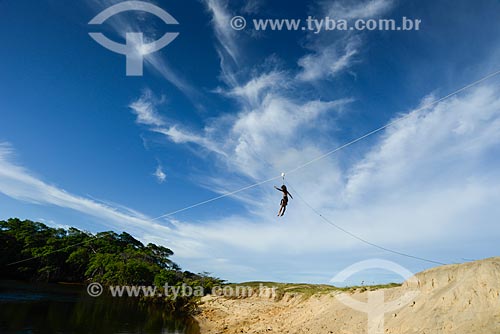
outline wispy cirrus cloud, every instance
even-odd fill
[[[437,241],[443,247],[453,248],[456,241],[480,233],[469,225],[471,217],[477,217],[484,229],[491,229],[492,218],[499,213],[494,203],[500,198],[500,188],[492,185],[500,176],[497,171],[500,161],[491,154],[498,140],[499,102],[494,86],[485,86],[439,104],[422,112],[408,111],[413,115],[372,140],[362,156],[352,155],[342,162],[334,155],[286,178],[306,200],[337,224],[366,239],[386,246],[423,255],[432,253]],[[226,86],[215,91],[235,101],[239,108],[211,122],[208,128],[188,135],[202,147],[205,139],[226,153],[217,157],[218,161],[224,161],[227,168],[221,177],[217,175],[207,176],[210,188],[222,193],[293,168],[336,146],[338,140],[335,136],[336,117],[348,108],[353,100],[349,97],[328,102],[296,94],[310,82],[335,78],[342,72],[355,66],[363,46],[362,37],[354,33],[339,40],[319,39],[311,42],[305,55],[298,60],[299,71],[277,69],[254,71],[244,79],[240,71],[229,65],[227,52],[219,52],[221,60],[221,77]],[[354,249],[371,254],[373,250],[325,224],[297,196],[291,203],[284,227],[272,219],[278,207],[279,197],[271,187],[262,187],[236,198],[246,205],[248,212],[222,219],[206,220],[202,223],[178,222],[175,227],[192,236],[201,254],[208,249],[211,256],[225,258],[228,264],[237,263],[242,257],[262,268],[268,266],[269,279],[280,278],[267,254],[287,263],[288,270],[316,271],[325,262],[324,272],[328,272],[328,254]],[[379,16],[391,10],[392,1],[374,0],[354,3],[341,2],[323,9],[323,14],[341,10],[345,18],[365,18]],[[321,258],[310,265],[288,263],[289,254]],[[215,33],[219,43],[230,46],[233,35]],[[209,258],[201,256],[193,261],[210,262]],[[262,279],[262,271],[256,276],[244,279]],[[222,1],[216,9],[226,10]],[[219,13],[219,17],[227,17],[229,13]],[[218,2],[211,0],[212,7]]]
[[[165,121],[163,119],[154,107],[162,102],[155,98],[150,90],[146,90],[138,99],[132,102],[129,106],[130,108],[136,116],[136,120],[137,124],[155,127],[161,127],[165,125]]]
[[[258,106],[261,102],[263,97],[271,90],[284,89],[288,84],[288,75],[284,72],[276,71],[272,71],[254,77],[240,85],[233,83],[227,92],[219,88],[219,92],[230,97],[237,99],[237,100],[250,108]]]
[[[327,158],[297,173],[288,176],[294,196],[283,224],[278,224],[273,218],[280,198],[270,186],[250,192],[255,198],[249,203],[248,212],[219,219],[193,222],[171,220],[171,228],[160,225],[131,210],[120,210],[116,205],[96,201],[72,194],[41,180],[14,161],[12,146],[5,143],[0,144],[0,192],[13,198],[43,205],[53,205],[73,210],[96,217],[114,227],[130,231],[143,240],[166,244],[177,251],[177,256],[193,270],[212,268],[220,275],[234,280],[267,278],[272,279],[284,278],[274,263],[278,260],[288,272],[287,279],[293,280],[308,272],[319,272],[317,280],[327,279],[332,272],[328,259],[331,254],[350,252],[373,254],[373,250],[324,224],[296,195],[301,195],[323,214],[358,235],[385,246],[425,255],[439,245],[439,250],[452,249],[455,257],[465,256],[469,250],[455,248],[456,244],[482,234],[486,229],[492,238],[500,237],[496,218],[500,213],[497,203],[500,198],[499,178],[500,104],[498,88],[486,85],[423,111],[409,111],[411,117],[386,130],[372,145],[370,149],[346,168],[341,167],[336,157]],[[324,144],[306,140],[303,147],[289,148],[280,152],[271,146],[269,153],[279,154],[279,162],[269,161],[272,165],[252,163],[263,169],[284,166],[296,166],[311,157],[319,155]],[[232,270],[231,264],[238,264],[243,257],[247,260],[244,271],[240,276]],[[290,260],[290,253],[302,257],[315,257],[318,261]],[[234,180],[230,179],[221,185],[221,190]],[[250,175],[243,167],[238,172],[243,175]],[[443,253],[438,260],[446,260],[449,255]],[[492,246],[485,241],[483,247]],[[269,146],[264,143],[259,150]],[[222,264],[216,259],[224,259]]]
[[[183,128],[178,124],[171,122],[173,124],[168,124],[158,111],[158,107],[163,104],[162,100],[156,97],[147,89],[139,98],[129,104],[129,108],[136,116],[136,123],[138,124],[147,126],[150,131],[164,135],[169,141],[180,144],[195,144],[210,152],[225,156],[225,152],[220,148],[218,144],[214,142],[208,137]]]
[[[394,0],[363,0],[361,1],[326,1],[321,4],[328,16],[340,19],[363,19],[376,18],[383,14],[387,13],[394,5]]]
[[[349,69],[354,63],[355,57],[359,52],[360,45],[362,44],[360,39],[356,37],[349,37],[345,43],[341,42],[337,42],[333,44],[324,46],[316,47],[314,52],[304,56],[297,61],[302,70],[298,73],[296,79],[304,81],[315,81],[327,78],[332,78],[341,72]]]
[[[298,173],[287,175],[287,179],[299,193],[323,214],[359,236],[388,247],[412,252],[418,255],[437,254],[436,244],[453,249],[455,254],[462,254],[453,246],[460,240],[479,234],[482,229],[498,234],[492,223],[499,212],[495,204],[500,197],[497,149],[500,113],[498,90],[491,86],[484,86],[422,112],[409,111],[412,116],[367,142],[366,153],[349,155],[346,150],[344,162],[335,156],[322,160]],[[220,168],[217,174],[204,176],[203,185],[220,194],[293,168],[336,146],[339,140],[335,135],[337,117],[350,107],[351,97],[325,101],[298,94],[308,85],[316,81],[336,79],[342,72],[352,69],[360,59],[364,45],[362,35],[350,33],[340,39],[314,36],[308,41],[304,54],[297,60],[298,68],[286,70],[275,68],[242,73],[236,62],[244,66],[236,36],[226,21],[231,15],[227,1],[205,0],[211,14],[217,50],[221,61],[221,79],[226,86],[215,91],[222,96],[232,98],[237,107],[196,129],[189,128],[180,122],[161,118],[161,106],[151,95],[143,94],[131,108],[136,108],[137,122],[165,136],[169,141],[182,145],[194,145],[214,153],[214,161]],[[221,275],[235,279],[263,279],[263,271],[252,271],[252,267],[267,268],[268,279],[281,279],[275,262],[285,263],[288,271],[299,270],[288,277],[314,271],[331,274],[331,255],[349,252],[374,255],[374,250],[325,224],[296,196],[290,205],[285,225],[273,219],[279,204],[279,195],[269,185],[234,197],[246,206],[247,211],[232,216],[199,222],[174,221],[176,239],[189,247],[189,252],[183,253],[188,262],[222,269]],[[359,2],[322,2],[321,14],[345,18],[373,18],[387,13],[392,9],[393,1],[372,0]],[[230,269],[243,258],[247,259],[246,277],[239,277]],[[290,254],[316,260],[309,264],[309,259],[294,264]],[[213,258],[224,259],[224,267]],[[479,222],[472,229],[470,221]]]
[[[110,201],[76,195],[57,186],[46,182],[36,176],[29,170],[16,162],[14,148],[8,143],[0,141],[0,193],[20,201],[45,206],[53,206],[78,212],[85,216],[94,218],[97,225],[117,231],[127,231],[144,242],[155,242],[168,245],[176,250],[176,255],[185,258],[202,255],[197,251],[205,247],[179,229],[168,227],[161,223],[138,211]],[[190,249],[193,245],[198,245],[197,249]],[[92,232],[103,231],[101,229]]]
[[[220,155],[225,156],[226,154],[223,149],[221,149],[219,145],[204,134],[200,135],[190,131],[186,130],[180,129],[178,125],[174,125],[168,128],[157,128],[153,131],[160,133],[164,135],[171,141],[178,144],[195,144],[204,149],[210,152],[216,153]]]
[[[10,144],[5,142],[0,144],[0,192],[8,196],[23,201],[43,205],[52,205],[73,210],[99,218],[120,228],[126,228],[148,227],[163,228],[158,225],[148,221],[145,215],[139,214],[134,214],[135,211],[128,209],[122,210],[118,207],[113,207],[104,203],[72,194],[56,186],[47,183],[34,176],[29,170],[14,162],[14,150]]]
[[[236,32],[231,27],[229,23],[232,16],[229,12],[227,0],[203,0],[207,8],[212,15],[212,25],[221,50],[218,52],[223,52],[230,56],[231,60],[235,63],[239,63],[239,50],[235,39],[236,37]]]
[[[360,60],[359,56],[364,46],[362,33],[354,31],[345,31],[341,34],[316,34],[309,36],[308,43],[306,43],[307,48],[311,51],[300,58],[297,63],[300,68],[296,78],[306,82],[314,82],[326,79],[333,79],[342,73],[350,69]],[[321,17],[329,17],[337,20],[374,19],[389,12],[394,7],[393,0],[366,0],[364,1],[326,1],[320,2],[317,15]]]
[[[424,111],[409,111],[410,117],[389,128],[372,144],[370,149],[346,168],[340,167],[337,157],[330,157],[288,177],[293,195],[295,190],[324,215],[357,235],[384,246],[449,261],[450,253],[442,253],[445,248],[457,258],[468,251],[455,248],[457,241],[480,236],[485,229],[496,236],[500,231],[494,227],[499,210],[496,204],[500,197],[499,174],[500,108],[498,89],[492,86],[483,86],[459,97],[441,103]],[[374,250],[325,224],[296,195],[290,206],[285,225],[276,223],[272,217],[277,209],[278,195],[268,186],[256,191],[259,201],[249,202],[249,213],[195,224],[188,222],[179,223],[177,227],[189,235],[191,231],[201,247],[209,247],[211,256],[224,256],[229,263],[236,263],[242,258],[259,265],[273,267],[268,255],[284,260],[291,254],[317,257],[328,263],[328,255],[355,248],[359,254],[366,252],[373,255]],[[259,168],[267,169],[282,166],[297,166],[309,157],[320,155],[318,148],[324,145],[312,142],[301,148],[289,148],[281,152],[272,146],[268,152],[280,156],[278,160],[261,161]],[[295,269],[306,272],[319,269],[317,260],[311,266],[302,264]],[[280,275],[269,269],[267,278],[276,279]],[[288,271],[295,267],[293,263],[287,263]],[[325,280],[328,274],[328,265],[324,266]],[[261,274],[244,278],[263,278]],[[240,173],[250,174],[242,167]],[[441,251],[435,253],[437,242]],[[483,245],[488,249],[492,243]],[[257,160],[250,162],[259,165]]]
[[[383,191],[385,187],[393,188],[398,185],[406,184],[405,188],[412,187],[428,187],[427,175],[439,175],[439,178],[433,180],[434,185],[447,182],[448,178],[453,179],[459,175],[440,174],[439,170],[461,170],[460,175],[481,179],[480,175],[487,175],[495,170],[489,168],[499,160],[488,155],[500,140],[500,99],[497,98],[498,90],[491,86],[484,86],[463,97],[446,101],[427,111],[411,112],[408,119],[392,127],[387,131],[377,147],[352,168],[345,190],[345,197],[352,201],[362,198],[369,188],[376,188]],[[467,180],[454,180],[452,182],[467,183]],[[419,169],[427,172],[419,173]],[[483,174],[484,169],[489,171]],[[430,97],[423,100],[429,101]]]
[[[154,124],[148,128],[152,131],[163,134],[169,141],[179,144],[193,144],[205,150],[216,154],[216,158],[225,164],[229,171],[252,177],[262,176],[269,168],[258,161],[263,159],[271,164],[276,163],[279,169],[287,167],[278,156],[276,152],[285,151],[291,147],[300,147],[300,143],[296,134],[300,132],[302,137],[306,134],[315,132],[320,136],[328,131],[327,125],[332,117],[341,112],[352,100],[348,98],[331,101],[322,101],[318,100],[304,101],[283,95],[284,91],[278,92],[271,88],[276,86],[272,84],[278,75],[264,74],[262,78],[255,78],[251,81],[239,87],[235,87],[227,93],[237,99],[243,108],[235,115],[224,115],[215,119],[201,131],[195,132],[183,128],[182,124],[175,123],[158,126]],[[153,99],[149,99],[148,95],[142,95],[138,100],[130,104],[130,108],[139,116],[141,112],[133,109],[139,106],[139,110],[148,110],[148,114],[160,114],[157,110],[158,106]]]

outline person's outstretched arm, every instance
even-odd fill
[[[281,192],[282,192],[284,191],[279,188],[275,186],[274,187],[275,189]]]
[[[293,196],[291,195],[292,194],[288,192],[288,194],[293,200]]]

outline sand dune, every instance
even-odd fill
[[[397,334],[408,334],[413,333],[426,334],[439,333],[470,334],[500,334],[500,257],[457,265],[448,265],[431,269],[415,275],[416,280],[406,282],[400,287],[378,290],[384,293],[386,302],[397,300],[408,292],[416,292],[414,297],[398,309],[385,314],[384,319],[384,326],[378,333]],[[202,333],[316,333],[355,334],[368,333],[367,314],[352,309],[340,302],[338,296],[344,292],[336,291],[308,296],[297,293],[287,293],[278,297],[271,297],[269,293],[264,291],[259,295],[245,298],[233,299],[209,296],[204,298],[201,313],[198,317]],[[370,292],[351,292],[349,296],[365,303]]]

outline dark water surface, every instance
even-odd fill
[[[191,319],[176,317],[164,311],[161,307],[154,305],[141,305],[133,298],[116,298],[106,297],[92,298],[87,295],[85,286],[74,286],[55,284],[46,284],[24,283],[9,281],[0,281],[0,334],[24,333],[29,334],[87,333],[98,334],[129,334],[133,333],[156,334],[199,334],[196,323]]]

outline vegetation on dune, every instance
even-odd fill
[[[44,224],[27,220],[10,219],[0,222],[0,278],[50,282],[73,282],[77,283],[98,282],[105,286],[118,285],[150,286],[154,285],[162,289],[167,283],[170,287],[184,285],[203,288],[208,293],[214,285],[223,284],[222,280],[212,277],[205,273],[196,274],[183,270],[170,259],[174,252],[166,247],[150,243],[145,245],[127,233],[102,232],[95,235],[73,228],[66,229],[49,227]],[[196,296],[172,297],[148,298],[154,302],[166,303],[171,309],[192,311],[196,302]]]
[[[285,294],[298,294],[304,298],[308,298],[314,295],[321,295],[339,291],[353,293],[358,292],[373,291],[381,289],[390,288],[401,286],[401,283],[394,283],[375,285],[341,287],[337,287],[332,285],[324,284],[291,283],[264,282],[262,281],[254,281],[250,282],[228,284],[233,287],[250,288],[254,293],[257,292],[262,288],[275,288],[275,299],[278,300],[282,299]]]

